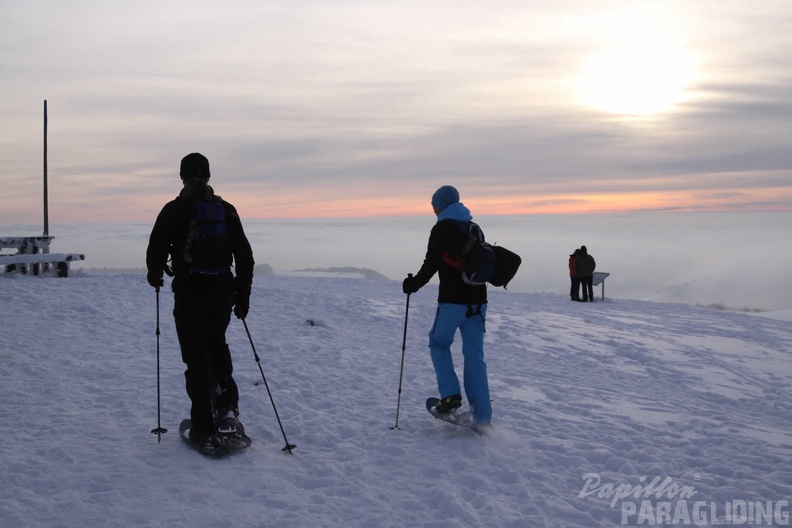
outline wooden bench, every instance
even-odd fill
[[[604,287],[605,279],[611,274],[606,272],[594,272],[593,277],[592,284],[593,286],[602,285],[601,289],[602,299],[605,300],[604,291]]]
[[[81,261],[85,259],[85,255],[76,253],[50,253],[50,243],[55,237],[44,235],[29,237],[0,237],[0,252],[4,249],[15,249],[17,253],[9,254],[0,254],[0,264],[2,271],[7,272],[17,271],[24,274],[29,273],[36,275],[49,272],[53,265],[57,270],[57,276],[62,277],[68,277],[70,269],[70,263],[74,261]]]

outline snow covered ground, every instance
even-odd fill
[[[9,275],[1,277],[0,422],[0,525],[4,527],[514,527],[583,527],[672,525],[786,526],[792,497],[792,363],[792,319],[789,312],[754,314],[618,299],[586,304],[572,303],[564,296],[491,291],[486,348],[492,389],[495,430],[488,438],[432,419],[424,409],[425,397],[437,395],[426,343],[435,308],[436,287],[430,286],[411,296],[398,431],[395,426],[406,300],[397,281],[318,277],[256,277],[248,324],[289,442],[298,445],[292,456],[280,450],[285,445],[242,324],[234,318],[228,332],[241,394],[241,417],[255,443],[245,452],[225,460],[205,459],[178,439],[177,426],[189,411],[168,291],[160,294],[161,424],[169,430],[159,441],[150,431],[157,426],[156,297],[142,275],[82,272],[65,279]]]

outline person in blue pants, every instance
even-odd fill
[[[492,412],[486,363],[484,359],[484,339],[487,305],[487,285],[472,286],[464,282],[459,268],[453,265],[453,252],[469,239],[469,228],[472,217],[470,210],[461,203],[458,189],[449,185],[443,185],[433,194],[431,202],[437,221],[430,233],[427,250],[423,264],[415,276],[408,276],[403,282],[403,290],[405,294],[415,293],[429,282],[435,274],[439,275],[438,305],[434,323],[429,335],[429,347],[440,396],[436,409],[439,413],[449,413],[461,407],[462,401],[460,382],[455,370],[451,350],[455,335],[458,329],[462,338],[463,372],[463,386],[474,420],[479,427],[491,424]]]

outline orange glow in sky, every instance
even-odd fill
[[[474,215],[575,214],[590,214],[663,211],[744,211],[744,202],[758,204],[750,210],[789,210],[789,205],[792,201],[792,191],[784,188],[772,189],[744,189],[730,192],[731,197],[715,195],[711,190],[607,193],[600,194],[534,195],[513,196],[506,200],[498,198],[485,199],[471,198],[462,200],[471,210]],[[243,216],[253,218],[340,218],[433,215],[428,198],[396,197],[363,200],[351,199],[337,199],[324,201],[311,197],[301,203],[288,198],[270,197],[266,204],[257,199],[242,198],[235,200],[229,197]]]
[[[792,209],[792,190],[784,187],[743,188],[721,191],[714,189],[704,189],[657,191],[636,191],[569,194],[516,192],[505,198],[498,196],[480,196],[472,189],[463,193],[462,202],[469,207],[474,216],[494,215],[565,214],[595,214],[676,211],[788,211]],[[431,191],[427,195],[397,194],[386,196],[327,196],[319,192],[243,193],[236,189],[225,190],[218,184],[217,193],[236,206],[242,219],[291,218],[365,218],[433,215],[430,203]],[[96,202],[55,194],[50,197],[49,217],[51,223],[108,222],[153,222],[163,205],[177,195],[178,186],[171,191],[147,197],[133,195],[122,200]],[[16,223],[23,224],[41,222],[41,202],[37,200],[23,212],[15,213]]]

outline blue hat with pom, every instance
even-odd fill
[[[448,185],[444,185],[436,190],[432,197],[431,204],[437,211],[441,211],[450,205],[459,202],[460,198],[459,192],[455,187]]]

